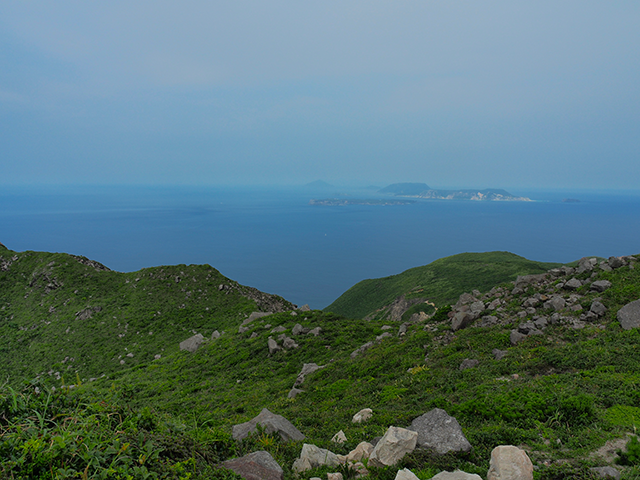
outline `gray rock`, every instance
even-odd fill
[[[410,453],[416,448],[418,432],[398,427],[390,426],[380,441],[376,444],[369,458],[368,465],[381,468],[387,466],[395,465],[398,462],[408,453]]]
[[[467,452],[471,451],[471,445],[465,437],[459,424],[455,418],[449,415],[443,409],[435,408],[412,421],[409,429],[418,433],[417,447],[431,449],[441,455],[451,452]]]
[[[314,363],[304,363],[301,371],[298,375],[294,384],[295,388],[303,383],[306,376],[320,369],[324,368],[324,366],[320,366]]]
[[[212,333],[211,338],[212,340],[220,338],[221,335],[219,331],[217,330],[216,330]]]
[[[310,330],[309,330],[307,334],[312,335],[318,337],[322,330],[321,327],[316,327]]]
[[[464,293],[462,294],[461,294],[458,301],[455,305],[455,308],[458,308],[464,305],[468,305],[478,300],[472,295],[468,293]]]
[[[352,423],[361,423],[371,418],[373,412],[371,408],[366,408],[361,410],[355,414],[354,415],[352,419]]]
[[[478,364],[479,366],[479,361],[476,359],[464,359],[461,363],[459,367],[459,370],[464,370],[476,367]]]
[[[269,354],[271,355],[281,350],[281,348],[277,343],[272,337],[268,337],[268,344]]]
[[[549,322],[548,321],[546,317],[541,317],[536,319],[535,319],[533,323],[534,323],[535,327],[539,329],[543,329],[547,327]]]
[[[602,303],[598,301],[595,301],[591,303],[590,312],[594,314],[599,317],[603,315],[607,310],[607,309]]]
[[[476,318],[468,311],[460,311],[455,314],[452,320],[452,325],[451,327],[453,331],[456,331],[465,328],[471,324]]]
[[[621,325],[623,329],[628,330],[640,327],[640,300],[636,300],[627,304],[620,309],[617,313],[617,318]]]
[[[611,272],[613,270],[611,266],[605,261],[606,262],[601,262],[600,267],[603,271]]]
[[[292,339],[286,336],[283,340],[283,347],[288,350],[292,349],[296,349],[300,346]]]
[[[546,278],[548,274],[532,274],[530,275],[518,276],[514,284],[516,288],[524,289],[526,287],[532,284],[538,284],[543,282]]]
[[[476,320],[484,311],[485,309],[485,304],[481,301],[475,301],[470,305],[469,310]]]
[[[337,455],[327,449],[323,449],[311,444],[304,444],[299,458],[293,464],[292,468],[295,472],[299,473],[322,466],[327,466],[334,467],[339,465],[339,461]]]
[[[196,351],[201,345],[205,340],[203,336],[199,333],[195,335],[181,342],[180,342],[179,346],[180,350],[184,350],[192,353]]]
[[[495,298],[487,307],[487,309],[492,310],[494,310],[500,306],[502,302],[499,298]]]
[[[464,472],[460,470],[455,470],[457,471],[451,472],[443,471],[432,477],[431,480],[482,480],[482,477],[476,474],[471,474]]]
[[[602,467],[594,467],[589,470],[593,472],[600,478],[619,480],[621,476],[620,472],[614,468],[610,466],[606,466]]]
[[[489,327],[498,324],[499,320],[497,316],[489,315],[482,317],[481,321],[478,324],[479,327]]]
[[[564,288],[570,290],[575,290],[581,287],[582,286],[582,282],[576,278],[572,278],[565,283]]]
[[[493,349],[492,351],[492,355],[493,355],[495,360],[501,360],[508,352],[505,350]]]
[[[564,266],[560,268],[560,269],[563,275],[567,276],[572,275],[575,271],[575,269],[571,267]]]
[[[310,308],[308,304],[305,304],[299,308],[299,311],[306,312],[310,311]]]
[[[527,298],[522,304],[522,306],[526,308],[533,307],[537,306],[540,302],[539,298],[531,297],[529,298]]]
[[[297,324],[293,327],[292,331],[292,335],[301,335],[305,333],[307,333],[308,329],[306,329],[299,324]]]
[[[247,319],[245,319],[242,323],[242,325],[246,325],[259,318],[270,315],[273,313],[271,312],[252,312]]]
[[[526,339],[527,335],[519,332],[518,330],[512,330],[510,334],[510,341],[512,345],[515,345],[521,342],[525,339]]]
[[[331,442],[341,444],[346,442],[347,440],[346,436],[343,430],[341,430],[338,432],[332,437]]]
[[[590,258],[584,257],[579,260],[577,269],[576,270],[577,273],[582,273],[586,271],[592,271],[594,267],[597,263],[597,259],[595,258]]]
[[[291,389],[288,394],[288,398],[291,399],[295,398],[297,395],[304,392],[304,390],[300,389],[294,387],[294,388]]]
[[[559,311],[565,308],[566,304],[566,301],[561,297],[559,296],[555,296],[550,299],[544,303],[544,308],[547,309],[552,309],[556,311]]]
[[[278,333],[285,332],[287,329],[283,326],[279,326],[274,328],[273,328],[270,333]]]
[[[416,475],[407,468],[402,469],[404,470],[399,470],[396,475],[395,480],[421,480]]]
[[[384,339],[385,338],[392,337],[392,334],[389,332],[385,332],[378,336],[376,336],[376,341],[380,341]]]
[[[404,336],[407,332],[408,328],[408,324],[406,323],[404,323],[400,325],[398,333],[398,336]]]
[[[619,268],[625,265],[624,261],[620,257],[610,256],[608,260],[608,265],[613,269]]]
[[[499,446],[494,448],[491,454],[490,467],[487,476],[487,480],[533,480],[533,466],[531,461],[525,451],[513,446]]]
[[[374,345],[374,342],[367,342],[367,343],[363,345],[350,354],[350,358],[353,359],[355,358]]]
[[[265,451],[258,451],[245,456],[225,461],[221,465],[248,480],[284,480],[283,470],[271,455]]]
[[[603,292],[607,289],[611,287],[612,283],[606,280],[599,280],[592,283],[590,288],[594,291],[599,292]]]
[[[238,441],[246,438],[249,434],[257,431],[257,425],[261,425],[267,434],[278,433],[284,442],[304,440],[305,436],[292,424],[282,416],[271,413],[268,409],[264,408],[259,415],[247,422],[233,426],[232,434],[234,440]]]

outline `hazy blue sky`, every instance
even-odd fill
[[[58,1],[0,2],[0,183],[304,183],[321,178],[333,183],[387,184],[398,181],[424,181],[432,186],[638,188],[640,183],[640,2],[634,1],[365,1],[117,1]]]

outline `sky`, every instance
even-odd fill
[[[98,2],[60,1],[9,1],[0,2],[0,185],[137,184],[209,185],[302,184],[319,179],[335,184],[383,185],[407,181],[426,182],[432,187],[638,189],[640,182],[640,1],[429,1],[325,0],[321,2],[236,0],[232,2],[143,0]]]

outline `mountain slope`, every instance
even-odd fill
[[[73,382],[78,374],[80,379],[95,377],[152,360],[156,357],[178,349],[178,343],[197,332],[209,337],[213,331],[234,326],[253,311],[275,311],[290,310],[294,307],[281,297],[266,294],[228,279],[208,265],[181,265],[149,268],[130,273],[116,272],[83,257],[57,253],[33,252],[19,253],[0,247],[0,352],[9,383],[14,384],[20,379],[46,375],[65,376]]]
[[[394,300],[403,295],[410,299],[433,302],[438,306],[454,302],[460,294],[476,289],[485,291],[500,283],[514,280],[519,275],[541,273],[560,265],[553,263],[545,263],[532,261],[508,252],[488,252],[486,253],[464,253],[440,259],[427,265],[410,269],[397,275],[375,279],[363,280],[349,289],[324,310],[355,318],[363,318],[391,304]]]

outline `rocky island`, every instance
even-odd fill
[[[531,201],[531,198],[515,196],[503,189],[486,189],[482,190],[468,189],[455,190],[433,189],[426,184],[422,183],[396,183],[379,190],[379,193],[405,197],[414,197],[426,199],[451,200],[495,201]]]

